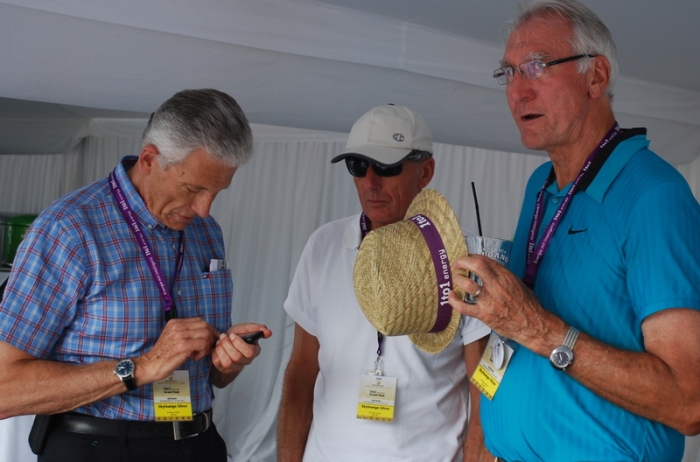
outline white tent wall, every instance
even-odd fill
[[[283,375],[293,341],[293,323],[285,314],[282,306],[300,254],[311,232],[328,221],[356,213],[360,210],[352,180],[343,164],[330,164],[331,158],[343,149],[348,134],[299,130],[253,124],[255,140],[255,156],[237,172],[229,189],[221,192],[210,211],[223,227],[228,261],[232,266],[234,285],[232,322],[262,321],[274,331],[273,337],[261,342],[263,354],[226,389],[217,391],[214,409],[216,423],[228,444],[230,461],[274,461],[277,413]],[[0,210],[4,213],[37,213],[58,197],[78,187],[106,176],[124,154],[138,154],[144,121],[126,121],[123,128],[116,122],[95,127],[66,154],[46,155],[0,155]],[[547,159],[543,156],[495,151],[435,143],[436,175],[429,186],[444,194],[455,210],[463,226],[476,231],[478,227],[471,187],[473,180],[478,194],[483,234],[511,238],[515,227],[526,181],[532,171]],[[30,416],[0,421],[0,462],[18,462],[34,460],[27,448],[26,440]],[[688,180],[696,196],[700,198],[700,160],[677,167]],[[697,461],[700,440],[689,437],[684,462]]]
[[[251,120],[259,124],[343,132],[370,107],[390,101],[413,108],[429,122],[437,141],[451,144],[534,154],[523,148],[505,102],[504,90],[491,76],[504,52],[498,27],[515,12],[516,0],[435,0],[431,2],[392,0],[149,0],[113,0],[107,3],[90,0],[0,0],[0,98],[114,110],[149,113],[175,92],[185,88],[216,88],[235,96]],[[685,0],[662,2],[655,0],[584,0],[610,26],[619,48],[621,74],[615,86],[615,109],[622,126],[647,126],[659,153],[677,165],[693,161],[700,151],[700,87],[694,49],[687,44],[700,41],[700,30],[693,19],[700,17],[700,2]],[[0,148],[16,140],[18,149],[30,149],[21,129],[27,120],[15,112],[0,127]],[[50,139],[60,125],[40,118]],[[60,136],[43,143],[64,141]]]

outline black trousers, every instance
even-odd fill
[[[205,432],[193,437],[177,441],[170,438],[122,438],[80,434],[57,429],[51,430],[42,454],[38,456],[38,462],[227,462],[226,444],[212,423],[211,427]]]

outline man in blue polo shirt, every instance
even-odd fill
[[[551,160],[535,171],[529,182],[515,236],[509,270],[481,256],[461,257],[455,267],[476,273],[484,283],[480,287],[470,279],[459,277],[454,282],[479,299],[468,305],[452,294],[450,301],[461,313],[479,318],[493,329],[491,344],[505,347],[505,358],[496,368],[486,352],[482,360],[485,371],[498,369],[497,389],[490,389],[492,400],[483,395],[480,409],[486,449],[506,461],[681,461],[685,437],[700,432],[700,207],[680,173],[650,150],[645,129],[620,129],[611,108],[612,88],[617,72],[615,49],[609,30],[591,10],[574,0],[541,0],[522,3],[507,43],[500,68],[493,75],[505,87],[507,100],[525,147],[546,151]]]

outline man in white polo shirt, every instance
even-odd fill
[[[345,153],[334,158],[333,163],[344,159],[356,186],[363,213],[325,224],[311,236],[301,257],[284,308],[296,323],[294,346],[285,377],[278,433],[278,460],[283,461],[350,461],[367,460],[371,457],[384,461],[460,461],[463,457],[469,398],[467,371],[471,372],[478,362],[482,344],[477,341],[488,335],[490,329],[475,319],[464,317],[453,340],[438,354],[429,354],[417,348],[406,336],[381,337],[361,311],[353,287],[353,268],[362,237],[370,231],[402,220],[415,196],[431,181],[435,168],[430,130],[421,116],[402,106],[386,105],[373,108],[353,125]],[[397,378],[395,408],[392,422],[357,418],[361,378],[374,368],[379,355],[386,374]]]

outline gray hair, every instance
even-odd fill
[[[605,56],[610,64],[611,70],[610,81],[606,93],[609,100],[613,100],[613,88],[619,72],[616,49],[611,33],[598,16],[586,6],[575,0],[525,0],[518,5],[517,17],[506,24],[506,33],[510,34],[524,23],[532,19],[541,17],[552,13],[557,14],[572,24],[573,34],[569,41],[575,55],[582,54],[592,54]],[[592,58],[584,58],[578,61],[579,72],[584,72],[591,64]]]
[[[142,148],[151,143],[159,149],[158,163],[164,168],[182,162],[188,154],[197,149],[204,149],[212,157],[232,167],[238,167],[249,160],[253,152],[253,141],[252,134],[247,118],[238,104],[231,96],[214,89],[202,89],[198,90],[185,90],[177,93],[160,106],[151,116],[142,137]]]
[[[414,149],[403,159],[408,160],[412,160],[418,162],[422,161],[429,158],[433,157],[433,154],[431,152]]]

